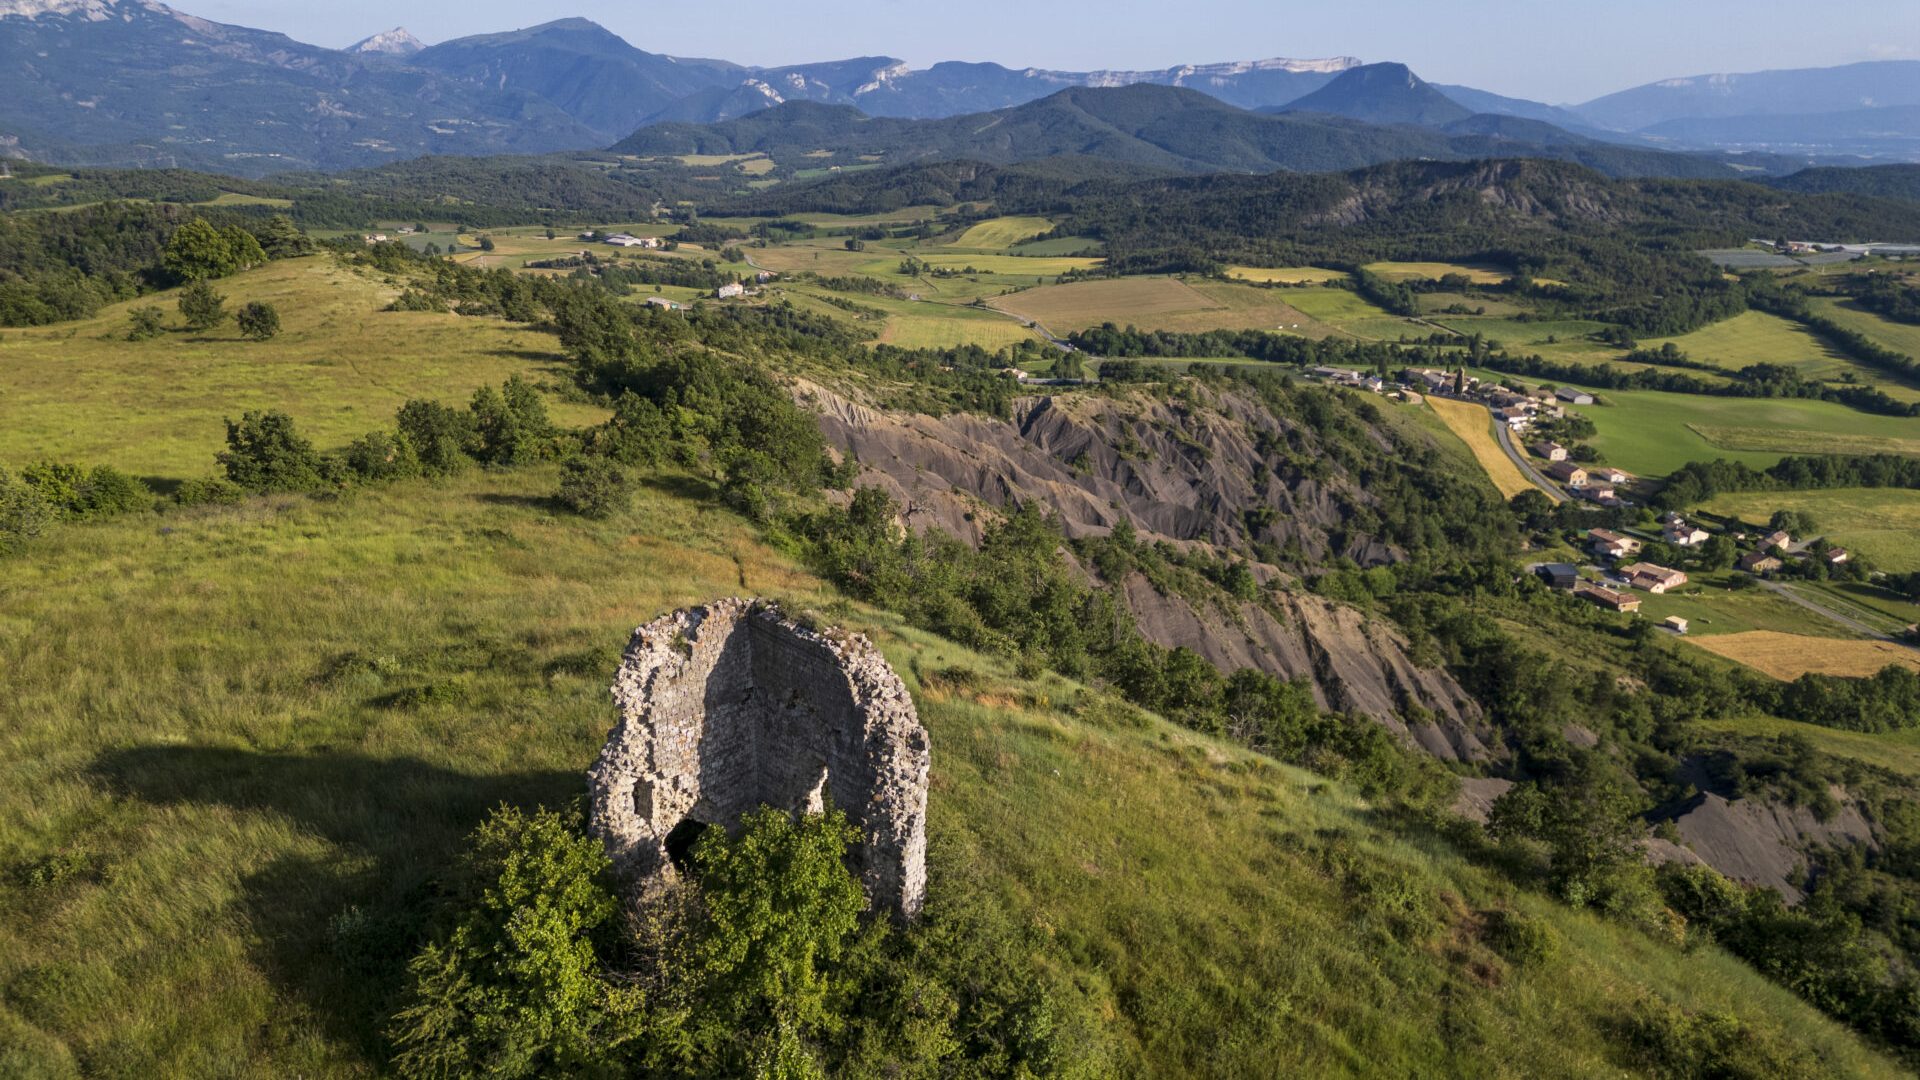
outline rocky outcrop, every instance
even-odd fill
[[[1344,555],[1365,566],[1392,562],[1402,553],[1350,527],[1354,511],[1367,505],[1367,494],[1299,467],[1274,471],[1275,447],[1312,449],[1312,431],[1233,393],[1214,393],[1204,405],[1138,396],[1120,399],[1083,394],[1022,398],[1009,421],[965,413],[939,417],[881,412],[812,386],[804,392],[830,441],[863,463],[862,483],[883,487],[906,508],[906,524],[917,529],[936,528],[976,542],[999,509],[1014,501],[1038,500],[1058,516],[1069,537],[1100,535],[1126,519],[1144,539],[1238,551],[1248,542],[1248,511],[1264,516],[1259,539],[1297,550],[1310,562]],[[1218,605],[1159,593],[1138,574],[1117,591],[1150,641],[1193,648],[1225,671],[1249,666],[1288,678],[1306,677],[1323,706],[1378,718],[1443,758],[1477,760],[1488,755],[1488,734],[1473,729],[1480,710],[1445,671],[1413,664],[1404,638],[1387,624],[1349,607],[1299,592],[1280,595],[1275,612],[1254,603],[1223,611]]]
[[[1874,829],[1855,801],[1837,787],[1833,792],[1840,808],[1828,820],[1821,820],[1812,809],[1769,798],[1751,797],[1733,799],[1711,792],[1701,793],[1668,813],[1686,849],[1719,872],[1739,882],[1776,889],[1791,905],[1803,897],[1794,883],[1798,871],[1816,859],[1820,848],[1844,845],[1877,845]]]
[[[699,826],[733,826],[743,813],[767,805],[795,812],[819,812],[830,800],[859,830],[863,840],[854,855],[870,902],[910,918],[918,913],[923,899],[929,743],[904,684],[865,636],[814,630],[787,617],[770,601],[727,599],[673,613],[635,630],[611,691],[622,716],[589,774],[591,832],[602,840],[617,870],[642,893],[674,879],[676,844]]]

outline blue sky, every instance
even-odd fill
[[[929,0],[730,0],[675,4],[572,0],[172,0],[179,9],[213,19],[277,30],[316,44],[339,46],[402,24],[430,43],[467,34],[510,29],[573,15],[594,19],[647,51],[721,57],[749,64],[795,63],[863,55],[892,55],[921,67],[939,59],[990,60],[1013,66],[1139,68],[1277,56],[1343,56],[1406,62],[1427,79],[1558,103],[1573,102],[1661,78],[1712,72],[1830,65],[1864,60],[1920,58],[1920,3],[1915,0],[1566,0],[1179,0],[964,0],[937,4]]]

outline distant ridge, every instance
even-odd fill
[[[1468,118],[1473,113],[1415,75],[1404,63],[1377,63],[1348,69],[1321,88],[1286,105],[1286,112],[1316,112],[1379,124],[1410,124],[1428,127],[1442,127]]]

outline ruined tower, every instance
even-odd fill
[[[688,824],[728,826],[763,803],[791,811],[818,811],[830,800],[863,835],[853,857],[871,902],[909,919],[919,912],[924,892],[925,817],[929,760],[928,738],[903,683],[866,637],[804,627],[767,600],[725,599],[672,613],[635,630],[611,690],[622,717],[589,774],[591,831],[602,840],[618,871],[641,888],[673,879],[669,840]]]

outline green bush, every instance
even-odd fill
[[[1627,1063],[1652,1077],[1680,1080],[1808,1080],[1832,1075],[1812,1054],[1776,1033],[1752,1027],[1729,1014],[1687,1012],[1669,1003],[1649,1000],[1641,1002],[1621,1024],[1624,1037],[1620,1050]]]
[[[1557,955],[1560,945],[1560,937],[1547,922],[1510,909],[1497,909],[1485,913],[1483,934],[1490,948],[1518,967],[1537,967],[1545,965]]]
[[[129,310],[129,322],[128,341],[148,340],[160,335],[164,330],[164,310],[153,305],[143,305]]]
[[[246,496],[246,491],[225,477],[208,477],[187,480],[175,491],[174,498],[177,503],[184,506],[205,505],[232,505],[241,502]]]
[[[231,482],[245,490],[256,492],[312,490],[323,485],[322,460],[309,441],[296,432],[291,417],[281,411],[249,412],[238,422],[227,420],[227,451],[216,456]]]
[[[213,329],[226,319],[225,298],[204,281],[195,281],[182,289],[177,302],[179,310],[189,329],[203,331]]]
[[[34,487],[21,481],[5,470],[0,468],[0,555],[9,554],[38,535],[55,516],[55,511]]]
[[[599,842],[581,835],[576,822],[551,811],[525,812],[502,806],[474,833],[455,884],[458,918],[450,932],[430,943],[410,962],[410,1001],[396,1016],[390,1033],[399,1051],[393,1064],[408,1077],[614,1075],[624,1045],[637,1034],[641,992],[606,977],[593,940],[613,926],[620,906],[605,880],[609,862]]]
[[[253,341],[266,341],[276,336],[280,330],[280,319],[276,308],[266,302],[254,301],[243,306],[235,316],[238,328],[243,336]]]
[[[108,466],[97,466],[90,470],[77,465],[44,461],[22,470],[20,480],[36,489],[48,505],[59,517],[86,518],[114,515],[152,508],[154,494],[138,480]]]
[[[404,437],[382,431],[370,432],[350,445],[345,454],[346,466],[355,477],[368,482],[379,482],[400,479],[418,475],[422,470],[421,462],[410,441]]]
[[[607,518],[630,505],[633,485],[629,477],[612,460],[596,455],[581,455],[569,459],[562,465],[560,481],[556,496],[561,503],[576,513],[592,518]]]
[[[424,473],[443,476],[472,464],[466,448],[475,440],[471,416],[434,401],[412,400],[404,404],[396,416],[399,434],[412,448]]]

